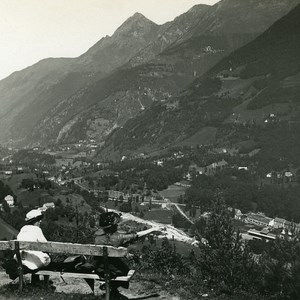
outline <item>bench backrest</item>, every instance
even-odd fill
[[[32,242],[12,240],[13,241],[0,241],[0,250],[31,250],[47,252],[53,253],[68,254],[77,254],[97,256],[101,256],[105,255],[106,250],[107,252],[107,257],[124,257],[127,253],[127,248],[121,247],[116,247],[105,245],[82,244],[66,243],[48,241],[43,243],[39,242]]]

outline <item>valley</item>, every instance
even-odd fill
[[[300,1],[222,0],[212,5],[199,4],[169,22],[159,25],[139,13],[135,13],[119,26],[111,36],[103,37],[86,52],[76,58],[51,58],[45,59],[0,81],[0,239],[14,239],[23,225],[26,212],[36,208],[43,212],[42,230],[49,241],[94,244],[95,233],[99,228],[99,217],[103,212],[114,211],[123,214],[119,226],[121,233],[132,233],[158,226],[162,231],[129,245],[128,265],[139,270],[135,285],[145,293],[158,286],[161,295],[174,299],[287,299],[299,299],[300,179]],[[0,261],[5,260],[9,254],[1,252]]]

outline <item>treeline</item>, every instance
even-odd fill
[[[145,184],[148,189],[157,190],[161,190],[166,189],[169,185],[181,180],[188,168],[187,163],[183,164],[177,161],[167,161],[163,163],[163,166],[158,166],[145,160],[146,161],[138,160],[133,160],[131,161],[127,161],[113,165],[111,169],[119,175],[106,175],[96,180],[90,177],[86,178],[90,187],[102,187],[107,190],[110,189],[115,189],[120,191],[129,190],[135,193],[138,189],[143,191]]]
[[[55,203],[55,208],[50,208],[45,211],[43,221],[41,227],[45,235],[48,240],[64,242],[81,243],[93,243],[94,241],[93,235],[95,231],[97,221],[96,214],[92,213],[88,213],[87,211],[83,212],[80,211],[80,207],[84,203],[77,204],[71,203],[70,199],[65,206],[59,198]]]
[[[0,216],[9,224],[13,227],[19,230],[23,225],[24,224],[25,212],[22,206],[18,203],[17,198],[13,193],[13,192],[9,186],[0,181],[0,203],[2,206],[2,210],[0,210]],[[18,205],[19,209],[11,211],[11,209],[7,203],[4,199],[7,195],[10,195],[14,197],[14,205]]]
[[[42,180],[27,178],[26,178],[22,180],[20,186],[22,188],[30,190],[28,191],[32,191],[36,188],[39,188],[49,190],[52,186],[52,185],[51,181],[47,180]]]
[[[229,169],[220,172],[214,176],[198,175],[192,182],[192,186],[186,192],[184,200],[188,207],[196,206],[200,206],[202,212],[209,211],[213,204],[214,194],[216,190],[222,191],[224,199],[227,205],[241,210],[244,213],[251,211],[257,211],[262,212],[271,217],[280,217],[300,223],[300,204],[298,200],[300,191],[300,186],[292,186],[287,188],[277,185],[272,185],[258,186],[254,177],[244,170],[237,170]]]
[[[52,156],[48,154],[38,153],[34,151],[30,150],[20,150],[14,154],[13,157],[13,161],[16,163],[23,164],[28,166],[47,165],[51,165],[55,164],[55,158]]]

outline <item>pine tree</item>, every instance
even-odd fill
[[[201,255],[199,260],[199,264],[202,275],[208,282],[211,285],[218,288],[223,292],[232,293],[237,289],[250,289],[258,279],[256,264],[252,256],[246,243],[242,241],[239,231],[234,228],[230,213],[226,207],[222,199],[219,194],[213,205],[213,209],[204,229],[203,236],[207,243],[200,243]]]

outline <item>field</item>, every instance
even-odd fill
[[[19,191],[19,187],[23,179],[36,179],[36,175],[34,173],[31,173],[27,174],[15,174],[9,177],[4,175],[1,176],[0,179],[2,181],[10,187],[15,195],[18,195]]]
[[[91,213],[91,209],[90,205],[88,205],[82,196],[77,194],[62,195],[58,194],[58,195],[53,196],[53,201],[55,202],[59,199],[61,200],[63,205],[65,206],[69,204],[73,206],[73,207],[77,206],[80,213],[84,213],[86,212]]]
[[[162,197],[167,198],[173,202],[178,202],[178,197],[185,194],[185,192],[186,188],[184,187],[174,185],[170,185],[168,188],[158,193],[162,196]]]
[[[37,189],[33,191],[32,192],[24,189],[22,189],[16,194],[17,196],[18,202],[22,203],[22,204],[24,207],[33,206],[33,207],[42,206],[44,203],[53,202],[53,198],[44,190],[40,189]]]
[[[161,209],[154,209],[146,212],[145,213],[143,219],[148,220],[152,220],[156,222],[166,224],[170,224],[172,223],[172,219],[173,211],[169,210]]]
[[[217,128],[213,127],[207,127],[203,128],[190,137],[182,141],[177,144],[179,146],[193,146],[202,145],[211,144],[215,142],[216,132],[217,134]]]
[[[173,212],[170,210],[162,209],[155,206],[159,206],[157,205],[153,205],[151,210],[149,210],[149,206],[148,204],[144,205],[142,205],[138,203],[132,203],[132,205],[133,215],[136,210],[137,206],[138,210],[143,212],[144,214],[143,219],[148,220],[153,220],[153,221],[165,224],[171,224],[172,220],[172,216]],[[107,201],[104,206],[109,209],[113,209],[120,210],[120,204],[119,202],[117,206],[115,206],[115,201]],[[135,215],[139,215],[138,211]],[[103,203],[100,204],[104,207]]]

